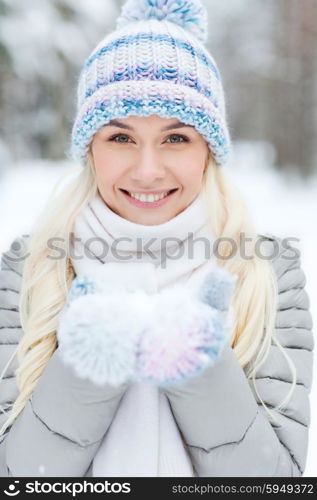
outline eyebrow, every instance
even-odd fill
[[[182,122],[177,122],[162,128],[161,131],[166,131],[172,129],[187,127],[195,128],[194,127],[193,125],[189,125]],[[114,119],[109,122],[110,123],[105,124],[105,126],[116,126],[121,128],[130,130],[134,130],[132,126],[126,124]]]

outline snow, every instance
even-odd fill
[[[316,215],[317,175],[306,181],[294,174],[286,177],[274,170],[274,151],[269,144],[261,143],[252,144],[241,142],[235,144],[233,157],[229,166],[224,168],[224,172],[236,184],[253,213],[258,233],[268,233],[287,238],[295,238],[289,242],[295,245],[301,252],[302,267],[307,277],[306,289],[310,299],[311,311],[315,328],[317,313],[317,267],[315,263],[317,252]],[[56,182],[69,172],[73,172],[79,167],[67,161],[57,163],[34,160],[10,166],[0,173],[0,225],[1,231],[0,252],[5,251],[17,235],[28,234],[35,220],[44,206]],[[311,395],[311,425],[308,457],[305,476],[317,476],[316,450],[317,446],[317,385],[316,381],[317,361],[317,349],[315,349],[314,380]]]

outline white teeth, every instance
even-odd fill
[[[161,200],[162,199],[167,196],[168,192],[156,195],[152,194],[148,195],[144,194],[133,193],[129,192],[130,196],[142,202],[149,202],[149,203]]]

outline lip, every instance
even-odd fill
[[[137,194],[160,194],[171,191],[170,187],[169,189],[162,190],[153,190],[149,191],[145,190],[137,190],[129,191]],[[130,190],[126,190],[124,191],[128,191]],[[174,189],[176,189],[175,187]]]
[[[125,192],[121,190],[120,191],[125,197],[129,202],[131,204],[134,206],[141,208],[145,208],[149,209],[154,208],[158,208],[162,206],[169,201],[172,196],[179,190],[177,189],[170,193],[164,198],[155,202],[143,202],[136,199],[132,197],[128,194]],[[154,193],[153,191],[153,194],[159,194],[161,193]],[[152,194],[152,193],[148,192],[147,194]],[[136,192],[138,191],[133,191]]]

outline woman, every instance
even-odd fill
[[[80,173],[49,204],[31,235],[17,238],[2,258],[0,308],[1,406],[0,476],[301,476],[304,472],[308,445],[309,395],[312,379],[312,320],[298,251],[277,237],[257,234],[244,204],[221,170],[230,153],[230,139],[226,122],[224,94],[217,64],[204,46],[207,34],[207,13],[199,0],[183,1],[128,0],[124,6],[115,31],[102,40],[85,62],[78,85],[78,108],[72,136],[72,156],[82,162]]]

